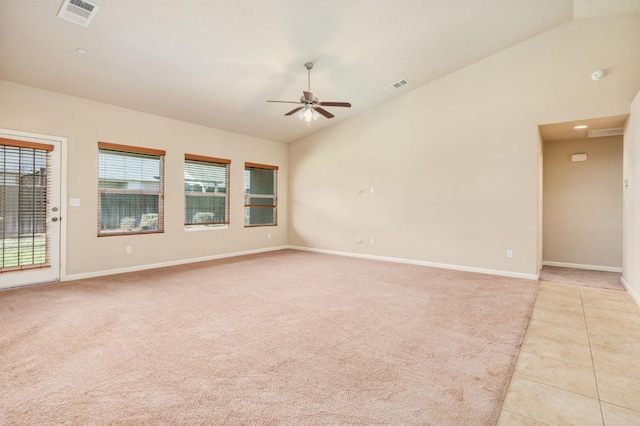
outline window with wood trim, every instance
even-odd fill
[[[48,198],[50,187],[50,152],[54,149],[52,145],[0,138],[0,272],[50,266],[49,251],[49,227],[47,222]]]
[[[191,228],[218,227],[229,223],[229,206],[228,189],[230,160],[189,154],[185,154],[184,177],[185,205],[185,228]]]
[[[244,197],[245,217],[245,227],[260,226],[270,226],[277,225],[277,175],[278,167],[252,163],[245,163],[245,193]]]
[[[159,233],[164,232],[164,164],[165,151],[153,149],[121,145],[103,142],[99,142],[98,193],[98,236],[104,236],[145,233]]]

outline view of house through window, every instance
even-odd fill
[[[99,147],[98,192],[98,235],[101,236],[136,233],[152,233],[163,232],[164,217],[164,151],[144,148],[133,147],[100,142]]]
[[[191,228],[196,227],[207,227],[224,225],[229,223],[228,216],[228,185],[230,160],[185,154],[184,179],[185,203],[185,227]]]
[[[277,225],[277,196],[276,192],[277,184],[277,173],[278,167],[251,163],[245,163],[245,226],[256,226]]]
[[[54,148],[48,145],[2,139],[0,139],[0,271],[48,265],[47,250],[47,196],[49,176],[49,152]]]

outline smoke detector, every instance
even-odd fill
[[[81,0],[64,0],[64,1],[57,15],[58,17],[85,27],[87,27],[93,19],[99,8],[99,6],[90,2]]]

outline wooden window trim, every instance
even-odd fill
[[[4,138],[0,138],[0,144],[7,146],[17,147],[24,148],[36,149],[48,151],[50,152],[54,150],[54,146],[52,145],[33,142],[22,141]]]
[[[253,168],[268,169],[273,170],[277,170],[280,168],[277,166],[267,165],[255,163],[245,162],[245,168],[248,167]]]
[[[149,148],[140,147],[125,145],[109,143],[110,142],[98,142],[98,148],[100,149],[133,153],[145,154],[149,154],[161,156],[166,156],[166,150],[161,150]]]
[[[227,164],[231,164],[231,160],[213,157],[209,157],[200,155],[190,154],[185,154],[185,160],[198,161],[210,163]]]

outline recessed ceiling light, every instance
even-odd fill
[[[573,129],[584,129],[588,127],[587,125],[578,125],[573,127],[575,128]]]
[[[76,51],[77,53],[82,54],[86,54],[87,52],[87,50],[82,48],[77,48]]]
[[[411,59],[409,58],[408,58],[404,60],[404,63],[407,64],[411,63]]]

